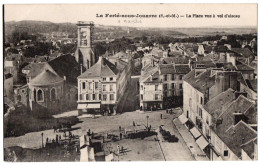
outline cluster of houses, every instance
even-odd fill
[[[8,55],[5,61],[5,69],[6,73],[5,78],[5,97],[13,101],[12,108],[26,110],[37,113],[41,112],[46,113],[47,111],[53,114],[74,109],[78,109],[80,114],[84,112],[98,112],[114,114],[117,112],[117,106],[121,99],[131,76],[132,62],[132,57],[130,53],[120,52],[112,56],[102,56],[98,58],[94,54],[92,46],[93,22],[78,22],[78,44],[75,53],[64,55],[56,52],[46,56],[35,56],[32,61],[28,61],[22,54],[14,55]],[[15,79],[19,80],[18,76],[19,70],[25,76],[24,81],[17,83]]]
[[[191,133],[202,150],[213,160],[257,160],[257,60],[255,54],[246,47],[240,48],[233,48],[229,45],[219,45],[215,42],[206,41],[202,43],[171,43],[166,47],[161,47],[159,43],[151,47],[137,49],[145,52],[140,61],[142,68],[138,86],[139,90],[140,110],[149,111],[183,106],[183,113],[179,118]],[[112,56],[105,56],[96,57],[92,49],[93,31],[94,23],[78,21],[78,29],[77,48],[73,55],[64,55],[52,52],[51,56],[36,57],[28,63],[21,53],[17,54],[9,54],[5,57],[4,70],[5,77],[4,82],[4,90],[5,104],[11,108],[21,109],[33,112],[47,112],[56,113],[65,111],[69,109],[78,109],[80,114],[85,112],[90,113],[115,114],[119,111],[119,104],[130,80],[134,62],[131,52],[120,52]],[[19,70],[25,75],[25,81],[21,83],[19,76]],[[256,45],[255,39],[246,45]],[[225,36],[220,40],[226,40]]]
[[[139,82],[140,94],[140,109],[150,111],[160,109],[166,109],[180,105],[183,106],[183,114],[178,118],[187,128],[191,133],[199,146],[211,160],[257,160],[257,59],[254,53],[249,50],[244,44],[242,48],[231,48],[231,45],[217,45],[217,42],[204,42],[202,43],[170,43],[167,48],[154,43],[154,47],[140,48],[146,50],[142,62],[142,69]],[[256,40],[254,38],[248,45],[254,45]],[[220,40],[227,40],[225,36]]]

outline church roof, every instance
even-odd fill
[[[29,82],[29,85],[38,85],[36,86],[46,85],[58,83],[64,80],[56,74],[51,71],[47,69],[43,71]]]

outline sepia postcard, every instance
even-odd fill
[[[3,158],[5,162],[75,162],[146,161],[247,161],[258,160],[257,130],[258,126],[257,99],[257,35],[258,4],[237,4],[151,4],[3,4],[3,101]]]

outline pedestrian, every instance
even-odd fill
[[[48,143],[48,136],[46,139],[46,143]]]
[[[168,114],[168,109],[166,109],[166,113]]]
[[[124,151],[124,147],[122,145],[121,147],[121,153],[125,154]]]
[[[118,143],[117,147],[118,155],[120,154],[120,145]]]
[[[121,126],[119,126],[119,133],[121,130]]]
[[[94,136],[94,132],[92,131],[91,137],[93,140]]]
[[[135,128],[135,122],[133,120],[133,125]]]
[[[160,118],[162,119],[162,114],[160,114]]]
[[[59,140],[61,140],[61,135],[59,135]]]
[[[120,140],[122,140],[122,133],[120,131]]]
[[[56,143],[58,143],[58,135],[56,135]]]

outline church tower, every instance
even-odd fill
[[[76,61],[81,64],[87,69],[88,69],[93,65],[95,64],[95,58],[96,60],[92,47],[92,38],[93,32],[94,22],[78,21],[77,25],[78,29],[78,33],[77,48],[75,54]]]

